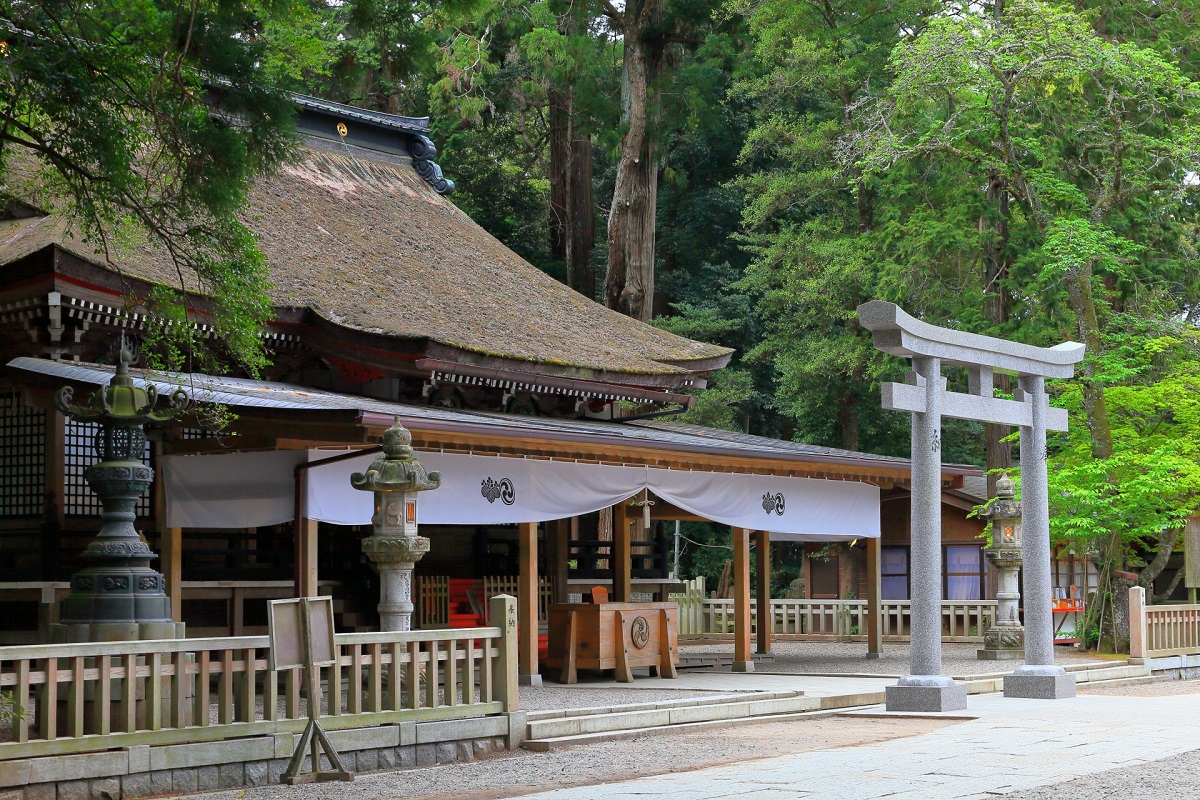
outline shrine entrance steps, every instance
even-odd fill
[[[705,728],[778,721],[859,711],[884,704],[883,683],[892,683],[899,676],[855,675],[807,676],[813,684],[813,694],[801,690],[743,691],[674,700],[597,707],[527,712],[526,738],[521,747],[539,752],[583,744],[664,733],[682,733]],[[1131,664],[1124,660],[1101,664],[1094,663],[1065,666],[1079,684],[1110,686],[1154,680],[1147,664]],[[972,695],[1003,691],[1004,672],[957,677]],[[739,683],[750,680],[800,682],[807,677],[765,672],[735,677]],[[717,673],[701,673],[706,678],[718,679]],[[971,716],[969,708],[958,715]]]
[[[581,744],[627,738],[647,734],[695,730],[705,727],[784,720],[830,708],[849,708],[883,702],[882,692],[836,698],[804,696],[803,692],[742,692],[737,694],[594,708],[531,712],[527,716],[527,737],[521,746],[529,750],[544,751]]]

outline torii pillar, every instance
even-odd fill
[[[941,422],[942,416],[1019,426],[1022,475],[1024,583],[1026,662],[1004,681],[1004,696],[1053,699],[1075,696],[1074,679],[1054,664],[1046,454],[1046,430],[1067,430],[1067,412],[1049,406],[1044,384],[1045,378],[1070,378],[1085,352],[1084,345],[1072,342],[1041,348],[931,325],[911,317],[893,303],[874,300],[857,307],[859,323],[872,332],[875,347],[881,351],[911,359],[913,367],[904,384],[883,384],[882,407],[912,413],[911,625],[910,673],[885,690],[887,711],[943,712],[966,708],[966,687],[941,674]],[[948,392],[940,368],[945,364],[967,368],[969,376],[969,393]],[[995,371],[1017,374],[1019,387],[1012,401],[994,397],[993,378]]]

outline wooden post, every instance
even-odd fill
[[[734,637],[735,651],[732,669],[736,672],[754,672],[754,666],[751,653],[750,575],[749,540],[750,530],[741,528],[733,528],[732,533],[734,553],[733,574],[735,613]]]
[[[627,501],[623,501],[613,507],[613,560],[612,565],[613,573],[612,602],[626,603],[632,601],[631,580],[631,536]]]
[[[757,565],[757,582],[756,586],[757,602],[757,653],[770,653],[773,627],[773,612],[771,607],[770,586],[770,545],[769,532],[765,530],[756,531]]]
[[[1145,600],[1145,588],[1138,586],[1131,586],[1129,590],[1129,603],[1130,663],[1143,663],[1148,649],[1148,630]]]
[[[523,685],[541,686],[538,659],[538,590],[537,523],[519,523],[518,528],[519,550],[518,607],[517,611],[519,632],[518,661],[519,682]]]
[[[164,590],[170,599],[170,611],[172,620],[179,623],[182,619],[181,613],[182,593],[182,571],[181,567],[182,553],[182,529],[178,527],[163,528],[160,543],[160,560],[161,570],[164,576]]]
[[[568,519],[550,521],[546,526],[547,540],[547,561],[553,581],[552,596],[550,600],[554,603],[566,603],[568,599],[568,562],[570,553],[569,546],[569,533],[572,520]]]
[[[65,416],[50,406],[45,411],[45,502],[43,510],[43,529],[40,537],[41,547],[41,570],[40,579],[44,581],[54,581],[58,579],[61,544],[60,534],[65,510]]]
[[[507,595],[498,595],[490,599],[490,617],[494,625],[500,629],[501,635],[499,642],[499,657],[495,666],[491,671],[491,697],[502,703],[505,712],[518,711],[518,638],[514,633],[518,630],[517,599]],[[486,648],[484,658],[488,658]]]
[[[868,538],[866,542],[867,546],[867,581],[866,592],[867,610],[865,622],[867,637],[867,648],[866,659],[879,659],[882,654],[882,623],[881,538]]]
[[[318,520],[302,519],[299,522],[299,534],[296,541],[296,563],[297,575],[295,589],[297,597],[318,597]]]

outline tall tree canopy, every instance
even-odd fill
[[[62,198],[80,230],[111,257],[131,236],[166,249],[180,268],[180,289],[204,291],[215,298],[212,321],[221,334],[226,353],[252,370],[263,363],[257,330],[267,310],[264,266],[251,235],[237,216],[252,176],[278,166],[293,146],[290,100],[272,86],[275,76],[317,68],[325,47],[304,29],[312,19],[311,8],[291,0],[174,3],[157,0],[38,0],[3,0],[0,13],[0,184],[10,196],[36,185],[51,185],[39,198]],[[164,313],[182,313],[164,294]]]

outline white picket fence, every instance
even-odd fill
[[[866,600],[771,599],[772,632],[777,635],[820,639],[865,637]],[[679,636],[712,636],[732,633],[734,629],[734,600],[706,598],[704,578],[686,582],[685,592],[669,595],[668,599],[679,604]],[[995,618],[997,601],[942,601],[943,639],[947,641],[982,641],[984,633]],[[883,636],[904,641],[909,635],[910,601],[882,602]],[[757,603],[751,603],[751,627],[757,632],[758,621]]]

